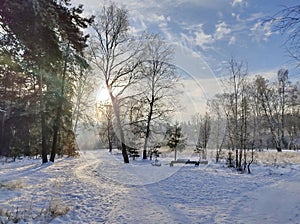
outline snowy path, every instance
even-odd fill
[[[111,161],[111,158],[107,158],[107,154],[103,154],[100,156],[102,160],[96,157],[93,153],[92,156],[86,155],[82,156],[83,160],[83,164],[74,171],[75,175],[85,184],[90,185],[88,190],[93,189],[93,191],[89,193],[94,197],[100,193],[101,195],[100,199],[96,205],[99,211],[95,216],[100,216],[105,217],[105,223],[153,223],[160,219],[162,223],[175,223],[173,215],[168,213],[167,209],[152,201],[147,199],[151,198],[151,194],[141,185],[132,186],[132,181],[136,180],[135,174],[127,170],[123,170],[127,179],[130,184],[126,183],[124,179],[114,179],[115,175],[122,176],[119,171],[120,167],[120,160]],[[102,163],[109,161],[109,167],[104,167],[110,170],[104,170],[100,168],[104,168]],[[86,219],[81,221],[94,220],[95,219]],[[106,214],[101,214],[101,211],[105,211]],[[108,206],[112,208],[106,211]],[[108,174],[112,174],[114,176],[106,175]],[[135,169],[138,167],[130,167]],[[110,168],[116,168],[114,170]]]
[[[300,175],[299,171],[292,179],[286,180],[279,180],[278,182],[256,190],[255,192],[249,192],[247,195],[250,200],[245,201],[236,216],[236,220],[242,220],[244,221],[239,223],[257,223],[257,217],[260,217],[260,221],[264,223],[283,223],[300,224]]]
[[[89,169],[94,171],[85,171],[81,170],[79,174],[87,174],[94,175],[96,178],[85,177],[87,181],[100,186],[108,182],[110,186],[116,186],[115,190],[121,187],[124,191],[118,197],[118,202],[108,216],[107,223],[221,223],[256,223],[262,220],[266,223],[297,223],[299,209],[293,205],[298,203],[294,196],[300,193],[300,188],[295,187],[300,181],[296,180],[284,179],[284,174],[295,175],[297,176],[298,170],[281,169],[270,170],[266,170],[266,173],[260,173],[257,175],[241,175],[226,169],[217,169],[213,166],[200,167],[186,166],[179,168],[165,166],[159,167],[148,166],[145,164],[137,162],[133,164],[120,166],[120,160],[111,158],[114,156],[102,151],[98,158],[95,154],[85,156],[87,163],[90,164]],[[277,203],[273,196],[270,192],[275,191],[279,182],[283,189],[290,185],[292,194],[285,191],[284,197],[287,203]],[[288,209],[296,213],[293,217],[288,213],[284,213]],[[248,211],[240,208],[253,208],[253,216]],[[274,209],[281,209],[282,212],[278,212],[274,216]],[[269,208],[272,204],[277,204],[277,207]]]
[[[242,175],[221,166],[213,164],[205,166],[196,167],[188,165],[170,167],[162,161],[162,167],[155,167],[144,161],[136,161],[126,165],[122,163],[119,155],[111,155],[103,150],[83,153],[81,157],[76,159],[64,159],[58,160],[53,164],[39,165],[39,162],[1,165],[0,174],[0,183],[11,181],[20,182],[21,187],[14,190],[0,189],[0,208],[27,208],[23,212],[31,213],[30,218],[41,212],[41,208],[49,208],[49,203],[63,210],[67,208],[68,212],[51,220],[38,218],[31,220],[24,216],[29,223],[45,222],[60,223],[176,223],[300,223],[300,171],[299,166],[291,166],[283,168],[279,168],[258,166],[253,168],[253,175]]]

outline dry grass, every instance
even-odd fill
[[[2,188],[13,191],[14,190],[18,189],[23,188],[23,183],[19,180],[15,181],[11,181],[3,183],[0,183],[0,189]]]
[[[54,200],[51,200],[49,204],[48,212],[50,213],[51,217],[56,218],[54,217],[62,216],[68,213],[70,209],[69,207],[65,205],[58,199]]]
[[[257,152],[257,162],[260,164],[273,165],[277,165],[296,164],[300,164],[300,152],[294,151],[288,151],[278,152],[274,150],[268,150],[270,151]]]
[[[286,151],[278,152],[275,150],[265,150],[261,152],[258,151],[254,151],[254,163],[258,164],[271,165],[279,165],[296,164],[300,164],[300,151]],[[216,150],[209,150],[207,154],[208,158],[211,159],[215,159]],[[226,160],[228,156],[228,152],[227,150],[223,150],[220,156],[220,159]],[[251,151],[247,151],[247,160],[250,160],[251,156]]]
[[[50,200],[49,205],[37,211],[32,208],[32,203],[28,202],[28,206],[20,208],[21,207],[12,207],[4,209],[5,208],[0,208],[0,223],[2,224],[17,223],[21,222],[24,223],[48,223],[50,222],[57,217],[60,216],[67,214],[70,209],[66,206],[59,200]]]

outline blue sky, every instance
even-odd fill
[[[277,70],[281,67],[292,69],[294,66],[287,54],[284,46],[285,36],[277,32],[273,32],[269,23],[261,24],[264,19],[275,14],[286,6],[296,6],[298,1],[294,0],[150,0],[146,1],[130,0],[116,1],[116,3],[124,6],[129,11],[131,26],[133,32],[140,32],[145,30],[156,33],[160,33],[167,41],[181,45],[200,55],[217,75],[231,57],[248,62],[249,73],[263,72],[273,70]],[[72,0],[76,4],[82,3],[87,12],[94,13],[100,9],[103,4],[107,4],[110,1],[92,0]]]
[[[267,22],[262,24],[265,19],[287,6],[296,6],[300,1],[292,0],[150,0],[146,1],[128,0],[122,1],[115,1],[115,3],[125,6],[129,13],[130,18],[131,32],[136,33],[144,31],[156,33],[160,33],[167,42],[174,44],[176,51],[174,63],[188,74],[185,81],[186,87],[186,97],[195,104],[199,105],[195,98],[202,94],[203,98],[207,98],[218,92],[219,88],[218,77],[226,75],[226,66],[229,59],[233,58],[239,61],[243,61],[248,64],[248,72],[253,75],[258,74],[264,75],[268,78],[276,77],[277,71],[281,68],[289,69],[290,75],[293,79],[299,79],[295,62],[291,60],[286,51],[284,44],[286,36],[272,30],[271,24]],[[102,9],[103,4],[109,4],[110,1],[102,0],[73,0],[74,4],[82,3],[87,14],[91,13],[94,14]],[[195,111],[200,110],[195,107]]]

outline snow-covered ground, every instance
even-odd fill
[[[233,170],[226,168],[224,163],[216,164],[210,161],[208,165],[201,164],[198,168],[192,165],[175,164],[172,168],[168,165],[172,158],[168,157],[160,159],[161,166],[152,166],[150,161],[135,160],[128,164],[123,164],[121,156],[117,151],[111,154],[106,150],[82,151],[80,158],[62,158],[53,163],[41,165],[39,160],[22,159],[14,163],[0,163],[0,223],[6,223],[10,220],[22,223],[145,223],[260,223],[300,223],[300,164],[296,163],[295,157],[300,157],[300,152],[276,154],[277,158],[271,152],[263,152],[261,157],[269,166],[258,159],[259,163],[252,166],[252,175],[240,174]],[[274,164],[276,158],[276,167]]]

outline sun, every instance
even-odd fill
[[[97,94],[97,102],[103,102],[101,103],[105,102],[110,101],[110,97],[109,92],[105,86],[101,86],[98,91]]]

